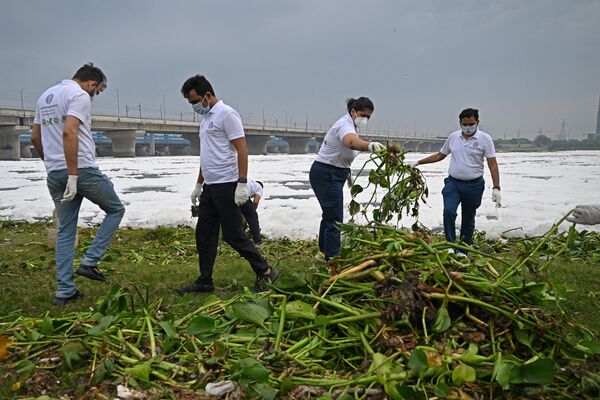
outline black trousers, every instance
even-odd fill
[[[197,283],[212,284],[212,276],[214,264],[216,259],[219,236],[219,231],[221,228],[223,240],[231,246],[243,257],[249,262],[256,275],[264,275],[269,267],[266,261],[258,251],[253,243],[245,234],[243,230],[240,210],[234,201],[234,194],[237,182],[226,183],[209,185],[205,184],[200,198],[196,231],[196,245],[199,257],[200,275],[197,279]]]
[[[253,240],[255,244],[260,244],[262,240],[261,238],[259,221],[257,212],[253,202],[249,199],[246,203],[239,207],[242,214],[245,218],[248,224]]]

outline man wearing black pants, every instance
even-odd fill
[[[193,107],[194,111],[203,116],[200,126],[200,168],[195,188],[190,197],[194,205],[199,201],[196,231],[196,244],[199,256],[200,275],[193,284],[176,289],[181,294],[192,292],[212,292],[214,288],[212,274],[217,252],[219,231],[221,227],[223,240],[230,245],[249,262],[257,277],[253,290],[261,291],[266,289],[266,283],[275,281],[279,277],[279,272],[270,267],[243,230],[239,206],[248,201],[247,173],[248,155],[243,126],[239,114],[231,107],[218,100],[210,83],[204,76],[197,75],[186,80],[181,89],[183,95]]]
[[[248,191],[249,199],[244,204],[240,206],[240,210],[247,222],[254,242],[257,246],[262,243],[262,238],[260,232],[260,226],[258,217],[257,208],[263,193],[263,184],[259,181],[253,181],[252,179],[248,179],[247,186],[248,184]]]

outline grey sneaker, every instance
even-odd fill
[[[269,284],[273,284],[279,277],[281,274],[280,272],[272,267],[270,267],[270,273],[257,277],[256,283],[252,289],[253,292],[260,292],[268,290]]]

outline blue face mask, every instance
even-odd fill
[[[192,105],[194,111],[200,115],[205,115],[210,111],[210,107],[209,105],[205,106],[202,105],[202,100]]]

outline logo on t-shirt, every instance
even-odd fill
[[[214,125],[212,121],[209,123],[207,130],[208,129],[212,129]]]
[[[45,100],[47,104],[50,104],[52,101],[54,96],[53,94],[49,94],[46,98]]]

